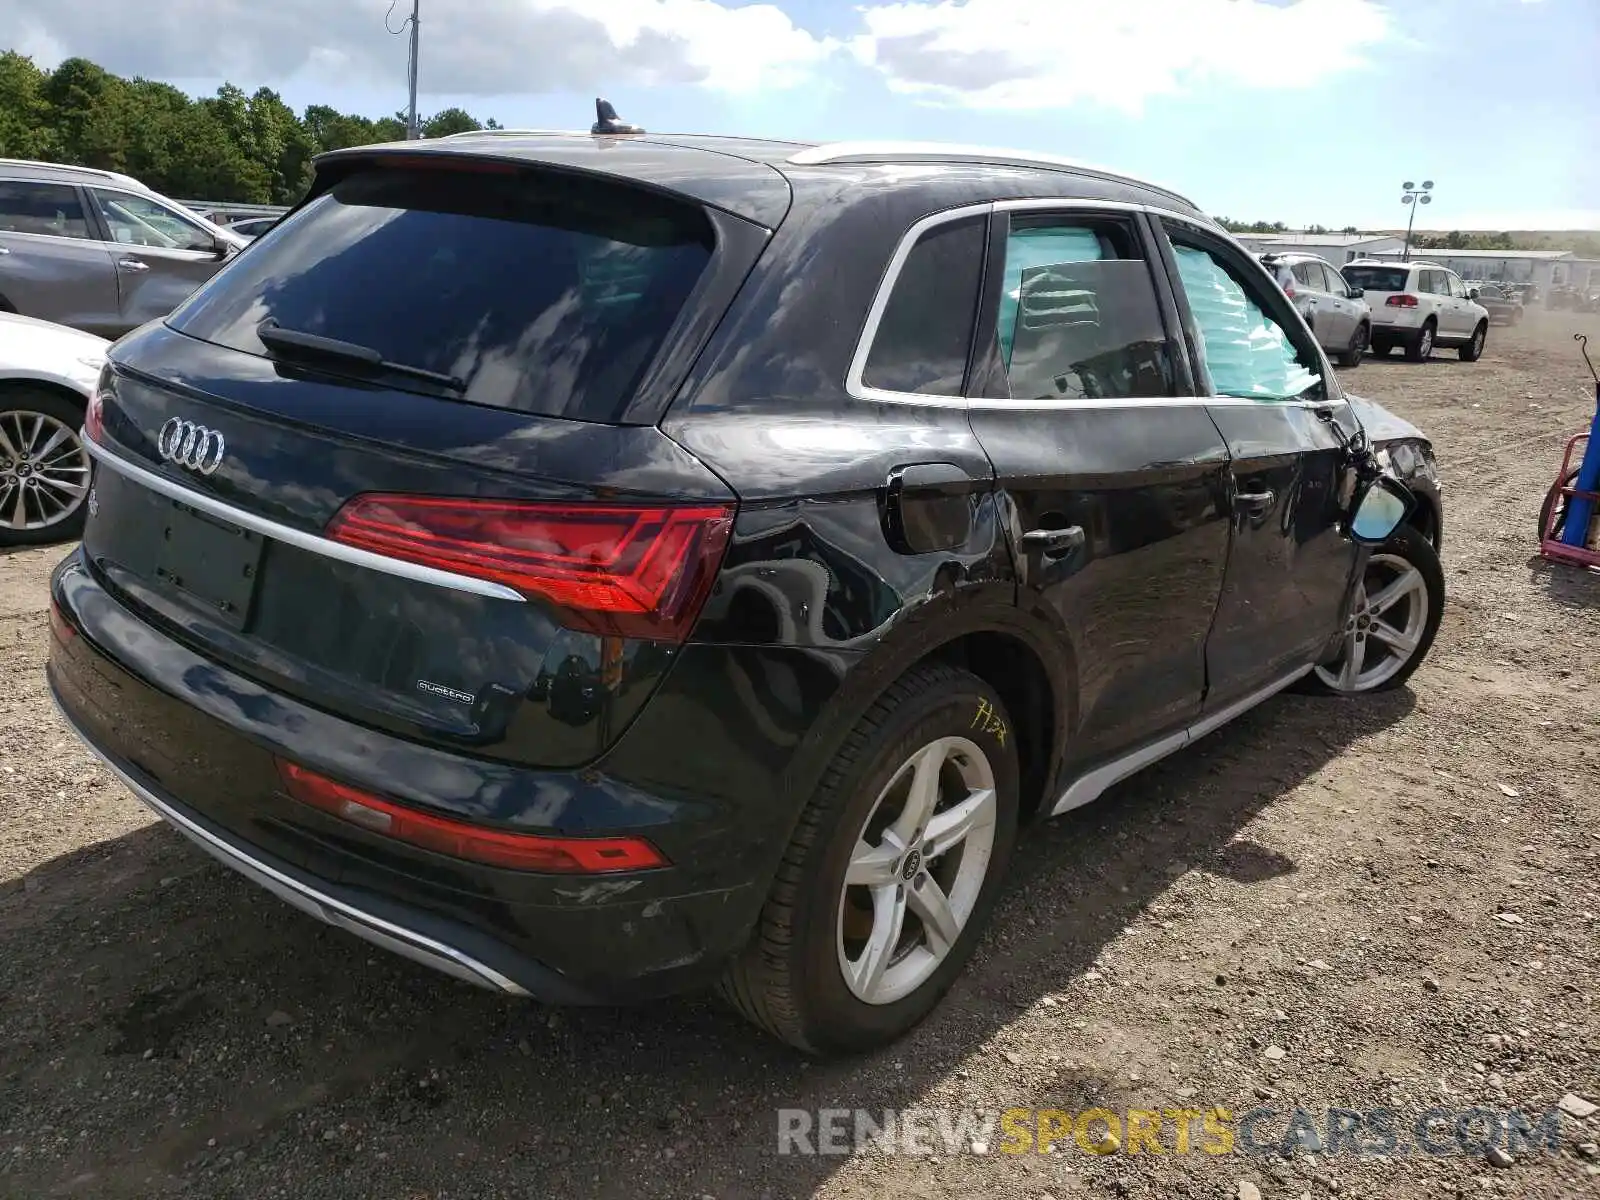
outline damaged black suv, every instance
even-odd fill
[[[1390,427],[1377,447],[1297,313],[1254,259],[1182,195],[1123,175],[1040,156],[930,145],[789,143],[603,130],[591,136],[491,132],[323,155],[307,198],[176,311],[115,345],[85,427],[98,472],[82,546],[53,576],[50,686],[69,723],[146,804],[213,855],[309,914],[465,980],[557,1003],[610,1003],[715,983],[744,1015],[808,1053],[863,1049],[899,1036],[929,1011],[972,953],[1027,821],[1069,810],[1293,684],[1351,697],[1403,682],[1426,654],[1441,616],[1439,493],[1428,441],[1372,405],[1361,413]]]

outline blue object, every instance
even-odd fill
[[[1317,383],[1319,377],[1302,366],[1282,330],[1253,303],[1240,285],[1203,250],[1184,246],[1173,247],[1177,266],[1201,340],[1201,361],[1218,395],[1269,400],[1286,400],[1300,396]]]
[[[1574,484],[1576,491],[1600,492],[1600,383],[1596,384],[1596,408],[1584,454]],[[1594,502],[1586,498],[1574,495],[1569,500],[1566,519],[1560,540],[1568,546],[1586,547],[1590,524],[1594,511]]]

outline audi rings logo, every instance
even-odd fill
[[[222,462],[225,450],[225,441],[222,434],[190,421],[170,418],[163,424],[158,435],[157,446],[160,456],[166,460],[208,476],[215,472]]]

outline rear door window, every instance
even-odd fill
[[[1294,276],[1299,283],[1308,288],[1319,291],[1325,290],[1321,277],[1320,270],[1313,264],[1303,262],[1294,265],[1292,269]]]
[[[986,218],[978,216],[937,225],[921,235],[903,264],[877,328],[861,380],[866,387],[888,391],[948,397],[961,396],[971,343],[986,236]]]
[[[90,238],[88,222],[77,189],[69,185],[0,180],[0,232],[17,233],[83,239]]]
[[[1148,264],[1132,225],[1122,219],[1080,215],[1013,217],[1008,235],[996,326],[1000,349],[1013,400],[1083,400],[1171,395],[1175,387],[1172,352]]]
[[[523,412],[603,422],[619,420],[639,380],[656,356],[710,261],[715,236],[702,209],[646,190],[564,172],[474,164],[478,169],[432,169],[399,165],[358,170],[296,212],[176,311],[169,323],[186,334],[262,356],[268,352],[256,330],[268,318],[285,329],[368,348],[387,362],[457,380],[465,401]]]

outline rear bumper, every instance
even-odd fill
[[[594,769],[572,772],[521,770],[510,780],[505,767],[418,745],[348,722],[263,687],[204,657],[124,609],[83,564],[80,551],[64,561],[51,580],[54,627],[47,673],[52,696],[70,726],[143,803],[214,857],[309,915],[448,974],[495,990],[561,1004],[622,1003],[687,990],[710,982],[747,937],[767,890],[760,865],[728,825],[690,804],[646,793]],[[335,751],[369,767],[338,772],[348,783],[381,791],[385,772],[404,771],[432,781],[469,807],[475,794],[460,787],[481,771],[485,793],[526,789],[554,832],[641,832],[665,850],[673,866],[632,874],[559,875],[509,871],[450,858],[382,837],[287,798],[277,780],[273,756],[326,758]],[[653,808],[662,824],[627,822],[603,830],[579,818],[579,810],[615,816]]]

